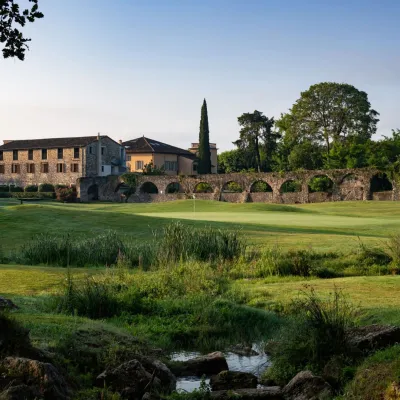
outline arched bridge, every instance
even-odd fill
[[[358,200],[400,200],[400,186],[383,172],[375,169],[346,169],[344,170],[323,170],[301,171],[281,173],[242,173],[184,176],[167,176],[137,175],[137,183],[136,192],[128,196],[124,196],[125,186],[122,177],[115,176],[91,178],[79,178],[77,185],[78,195],[82,201],[101,200],[105,201],[158,202],[189,198],[193,198],[233,202],[301,203],[335,201]]]

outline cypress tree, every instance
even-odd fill
[[[207,104],[205,98],[201,110],[201,116],[199,137],[199,141],[198,156],[199,160],[198,167],[198,172],[201,174],[211,174],[211,156],[209,138],[209,126],[208,119]]]

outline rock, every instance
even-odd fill
[[[147,394],[146,392],[142,398],[142,400],[160,400],[160,396],[153,394],[149,392],[147,392]]]
[[[200,377],[204,375],[212,375],[220,373],[218,372],[229,370],[227,362],[225,356],[220,352],[215,352],[206,355],[197,357],[186,361],[180,362],[175,362],[170,364],[170,367],[173,373],[177,376],[196,376]]]
[[[30,387],[26,385],[19,385],[17,386],[13,386],[9,388],[3,392],[0,393],[0,400],[37,400],[41,395],[37,389]]]
[[[384,395],[384,400],[396,400],[400,399],[400,387],[399,383],[395,382],[392,382],[392,383],[387,389]]]
[[[19,307],[14,303],[10,300],[0,296],[0,311],[12,310],[19,309]]]
[[[69,399],[71,395],[71,391],[68,385],[58,370],[51,364],[25,358],[11,357],[7,357],[0,362],[0,387],[4,388],[9,386],[8,394],[1,394],[4,396],[10,396],[7,398],[12,398],[13,393],[26,390],[26,385],[30,388],[32,393],[40,393],[40,398],[49,399],[54,399],[65,400]]]
[[[248,356],[246,357],[252,356],[256,356],[260,354],[251,348],[253,347],[247,345],[239,344],[234,346],[229,349],[230,352],[236,354],[240,356]]]
[[[375,325],[360,327],[353,329],[348,332],[348,341],[351,346],[361,351],[369,351],[388,347],[400,342],[400,327],[387,325],[379,325],[375,324]]]
[[[215,391],[235,389],[252,388],[257,388],[258,380],[256,376],[250,373],[243,372],[229,371],[222,371],[217,375],[213,375],[210,380],[210,385],[212,390]]]
[[[302,371],[295,376],[283,389],[283,395],[286,400],[324,400],[331,399],[333,395],[331,386],[321,377],[315,376],[309,371]]]
[[[131,360],[117,367],[105,371],[96,378],[96,386],[101,388],[106,387],[113,391],[120,393],[121,397],[125,399],[136,400],[136,399],[140,400],[151,388],[157,390],[161,390],[161,381],[155,376],[146,371],[142,365],[138,360]]]
[[[251,400],[255,399],[266,400],[284,400],[282,392],[280,387],[266,387],[268,388],[256,389],[247,389],[227,390],[211,392],[211,399],[218,400],[223,400],[227,399],[240,398],[240,400]]]
[[[322,377],[333,387],[337,389],[340,387],[343,380],[343,370],[346,365],[344,361],[341,357],[333,357],[325,366],[323,370]]]

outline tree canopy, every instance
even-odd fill
[[[205,98],[201,110],[201,115],[199,136],[198,163],[198,172],[201,174],[211,174],[211,156],[209,138],[209,128],[208,117],[207,104]]]
[[[43,13],[39,11],[38,0],[28,0],[32,3],[32,7],[21,10],[19,4],[14,0],[0,0],[0,43],[2,43],[4,47],[2,51],[4,58],[9,58],[16,57],[21,60],[25,60],[25,52],[29,48],[27,44],[32,39],[26,38],[17,26],[24,27],[27,22],[33,22],[37,19],[43,18]]]

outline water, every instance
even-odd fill
[[[243,356],[230,352],[224,352],[228,365],[230,371],[248,372],[253,374],[259,378],[269,365],[269,361],[268,356],[256,345],[252,348],[260,354],[257,355]],[[177,390],[184,390],[189,392],[199,388],[202,379],[198,377],[182,377],[177,379]],[[172,354],[171,359],[175,361],[185,361],[203,355],[198,352],[180,352]],[[205,380],[208,385],[209,382],[209,378]]]

